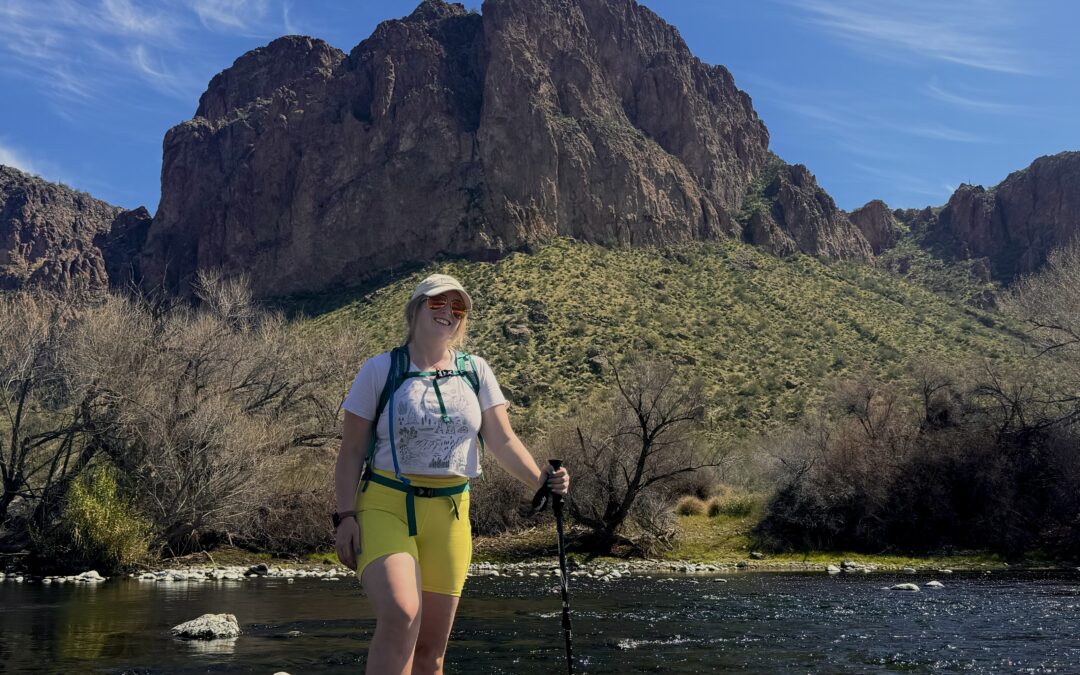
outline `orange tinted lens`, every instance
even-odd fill
[[[430,310],[438,310],[443,308],[446,304],[446,298],[439,296],[427,298],[427,304]]]
[[[454,302],[451,306],[451,312],[454,317],[460,320],[464,318],[467,313],[467,309],[464,303]]]

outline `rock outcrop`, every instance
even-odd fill
[[[114,230],[128,232],[148,228],[150,217],[145,209],[129,211],[110,205],[87,194],[31,176],[11,167],[0,166],[0,289],[11,290],[29,287],[62,288],[105,289],[109,284],[109,267],[102,249],[115,245],[111,234]],[[121,248],[116,249],[113,264],[124,266]],[[142,245],[140,241],[123,250],[130,256]]]
[[[768,134],[746,94],[737,89],[729,71],[694,58],[676,30],[633,0],[486,0],[482,15],[439,0],[425,0],[408,18],[384,22],[348,55],[314,38],[285,37],[244,55],[211,82],[193,119],[170,130],[165,138],[161,201],[139,260],[146,283],[182,291],[201,267],[248,273],[256,296],[279,295],[358,283],[388,268],[426,262],[439,256],[488,258],[564,235],[602,244],[643,244],[739,235],[731,216],[766,159]],[[791,234],[793,241],[827,255],[843,252],[842,242],[812,228]]]
[[[848,217],[852,224],[856,226],[867,241],[875,256],[885,250],[896,245],[900,232],[893,214],[882,200],[872,200],[863,206],[851,212]]]
[[[871,258],[873,253],[870,245],[860,231],[836,205],[832,198],[816,183],[816,179],[805,166],[775,162],[768,170],[761,193],[748,196],[753,203],[744,213],[743,239],[780,256],[787,256],[798,251],[835,258]]]
[[[1051,250],[1072,240],[1080,231],[1080,152],[1064,152],[1036,159],[1028,168],[1010,174],[1002,183],[990,189],[964,184],[955,191],[934,222],[927,225],[926,241],[962,258],[987,258],[993,279],[1009,284],[1018,275],[1031,273],[1041,268]]]

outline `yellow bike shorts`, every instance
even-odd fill
[[[356,506],[361,532],[360,552],[357,562],[357,574],[360,579],[368,564],[381,557],[402,552],[410,554],[420,564],[421,590],[460,597],[464,585],[472,555],[471,528],[469,518],[469,492],[439,497],[414,497],[417,536],[409,537],[406,517],[406,493],[370,481],[364,491],[358,492]],[[422,487],[449,487],[463,484],[467,479],[456,476],[445,477],[404,474],[414,485]],[[375,469],[381,475],[394,479],[395,474]]]

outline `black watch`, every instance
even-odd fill
[[[346,511],[341,513],[335,512],[331,514],[331,519],[335,530],[345,518],[351,517],[355,518],[356,514],[356,511]]]

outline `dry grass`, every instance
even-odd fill
[[[689,495],[679,499],[675,506],[675,512],[681,516],[692,516],[704,514],[707,507],[704,501],[695,496]],[[710,504],[716,500],[714,499]]]

